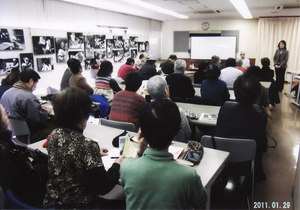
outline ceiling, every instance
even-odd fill
[[[150,0],[141,0],[141,1],[155,5],[187,16],[191,19],[207,19],[230,18],[242,18],[229,1],[230,0]],[[245,0],[254,18],[264,17],[269,16],[300,16],[300,0]],[[154,11],[150,10],[125,2],[121,0],[96,0],[99,2],[105,2],[113,6],[109,7],[111,8],[106,7],[107,10],[113,10],[117,11],[120,6],[122,10],[121,13],[125,13],[129,14],[163,21],[168,20],[176,20],[177,18]],[[77,0],[77,4],[83,4],[89,0],[81,1]]]

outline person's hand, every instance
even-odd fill
[[[107,156],[108,155],[107,152],[108,154],[108,149],[106,148],[102,148],[101,146],[100,151],[100,156],[102,157],[103,156]]]
[[[280,68],[280,65],[275,65],[275,68]]]
[[[139,129],[138,134],[138,155],[141,156],[146,149],[148,145],[148,144],[147,140],[143,137],[141,130],[142,129]]]
[[[122,155],[114,162],[117,163],[120,165],[123,159],[124,159],[124,155]]]
[[[41,108],[47,111],[48,113],[49,116],[52,112],[52,109],[48,107],[44,106],[40,106],[43,107]]]

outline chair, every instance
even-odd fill
[[[117,121],[109,120],[102,118],[100,118],[100,124],[106,126],[120,129],[128,131],[137,132],[137,128],[136,127],[133,123],[127,122],[121,122]]]
[[[8,189],[6,193],[7,197],[7,208],[10,209],[37,209],[24,203],[18,199],[12,191]]]
[[[214,137],[214,141],[211,136],[205,135],[201,137],[201,144],[205,147],[217,149],[229,152],[230,154],[228,159],[229,163],[241,163],[247,161],[251,161],[251,199],[250,204],[254,203],[253,202],[254,184],[254,171],[256,152],[256,142],[252,139],[244,139],[232,138]]]
[[[24,120],[17,119],[11,118],[9,116],[9,129],[12,131],[13,135],[18,136],[27,136],[27,144],[30,144],[30,131],[26,121]],[[24,144],[17,140],[16,139],[14,143],[19,144],[19,143]]]

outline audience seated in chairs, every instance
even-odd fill
[[[118,72],[118,77],[123,78],[121,79],[125,80],[127,74],[130,72],[136,71],[135,67],[134,69],[135,60],[132,58],[127,58],[127,59],[126,63],[121,66]]]
[[[53,102],[53,106],[59,128],[55,129],[50,135],[47,147],[49,158],[48,166],[49,176],[46,189],[46,193],[44,201],[44,208],[64,208],[68,209],[75,208],[85,208],[94,209],[103,207],[98,195],[107,193],[118,183],[119,177],[119,167],[123,157],[118,158],[109,170],[106,173],[101,157],[107,153],[107,149],[99,147],[98,143],[83,136],[83,130],[85,129],[91,109],[92,101],[88,94],[80,88],[73,87],[65,90],[54,98]]]
[[[198,65],[198,71],[195,72],[194,77],[194,83],[197,84],[201,84],[204,79],[205,81],[205,73],[204,71],[208,68],[206,67],[210,64],[206,61],[200,61]]]
[[[161,69],[164,74],[172,74],[174,71],[174,63],[177,59],[177,56],[173,54],[169,56],[168,60],[160,64]]]
[[[220,73],[221,70],[215,65],[214,64],[210,64],[205,71],[206,79],[202,82],[201,89],[201,94],[202,98],[207,99],[213,102],[217,105],[223,105],[225,101],[229,100],[230,96],[230,95],[225,82],[219,79]]]
[[[156,99],[145,106],[139,118],[141,128],[138,134],[139,148],[138,154],[141,158],[128,158],[124,159],[121,165],[120,173],[126,196],[126,209],[188,209],[193,208],[197,209],[204,208],[207,200],[207,194],[205,189],[202,184],[201,180],[194,168],[181,165],[175,162],[172,154],[167,152],[169,147],[180,126],[180,114],[175,103],[167,99]],[[146,148],[149,143],[150,148]]]
[[[121,91],[121,89],[116,81],[110,77],[113,71],[113,66],[111,62],[109,61],[104,61],[100,64],[100,68],[98,71],[96,81],[96,86],[94,92],[94,94],[98,95],[102,95],[106,98],[108,103],[111,105],[112,99],[113,101],[114,94],[120,91]]]
[[[256,180],[258,181],[266,179],[262,164],[262,152],[266,150],[267,141],[265,132],[266,132],[267,119],[265,115],[258,111],[253,106],[257,99],[260,95],[261,90],[261,86],[259,81],[256,77],[246,74],[241,76],[235,81],[234,86],[234,91],[237,103],[231,102],[226,102],[221,108],[218,117],[216,129],[215,136],[224,137],[236,138],[255,139],[257,148],[256,150],[255,171]]]
[[[9,113],[9,117],[21,120],[25,120],[29,126],[31,138],[31,144],[39,140],[46,138],[49,134],[56,126],[52,120],[48,120],[48,115],[53,111],[46,107],[41,106],[36,96],[31,92],[35,90],[37,84],[40,77],[38,73],[33,70],[23,70],[20,75],[20,80],[13,85],[13,87],[6,91],[3,95],[1,99],[1,103],[5,109]],[[18,140],[22,141],[23,143],[27,143],[27,139],[18,138]]]
[[[176,71],[172,74],[169,74],[166,78],[166,80],[168,84],[170,92],[170,97],[172,100],[177,98],[182,99],[190,98],[194,97],[195,93],[195,91],[193,87],[191,79],[185,75],[184,76],[184,72],[186,67],[186,62],[183,60],[179,59],[175,61],[174,66],[174,71]]]
[[[266,58],[262,58],[261,61],[262,67],[260,73],[260,81],[264,81],[271,82],[271,84],[268,90],[269,106],[271,109],[276,106],[274,105],[280,103],[279,91],[278,84],[273,78],[274,76],[274,70],[270,69],[270,62],[269,58],[265,57]],[[296,89],[298,92],[298,87]],[[295,85],[294,83],[293,86]]]
[[[160,99],[169,98],[169,89],[165,79],[158,75],[156,75],[149,80],[147,86],[147,91],[152,98],[153,100]],[[191,129],[189,125],[189,122],[184,112],[181,108],[179,108],[181,119],[180,129],[182,129],[184,133],[185,140],[189,140],[191,136]]]
[[[236,68],[236,62],[234,58],[228,58],[226,61],[226,68],[225,68],[221,70],[221,74],[219,78],[221,80],[222,80],[226,82],[228,88],[232,88],[235,80],[238,79],[236,78],[244,73]]]
[[[20,72],[18,68],[13,68],[15,69],[12,69],[10,73],[4,78],[2,79],[0,89],[0,100],[5,91],[9,89],[18,81],[20,76]]]
[[[88,93],[90,95],[92,95],[94,91],[93,88],[88,85],[85,78],[82,75],[82,67],[79,60],[75,59],[68,59],[71,61],[68,61],[69,68],[71,69],[72,73],[72,75],[69,80],[69,87],[78,87],[82,89]]]
[[[142,83],[142,79],[139,73],[137,72],[131,72],[129,73],[128,73],[125,79],[125,90],[119,92],[115,95],[113,100],[109,117],[110,120],[112,120],[124,122],[130,122],[134,124],[137,128],[139,127],[138,118],[139,115],[142,109],[146,102],[144,98],[136,93],[137,89],[138,90]]]

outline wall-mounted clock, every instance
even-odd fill
[[[208,22],[204,22],[201,24],[201,28],[206,31],[207,30],[210,28],[210,24]]]

